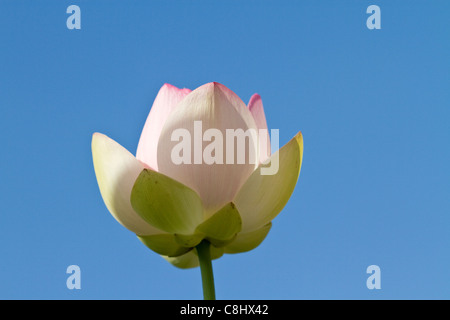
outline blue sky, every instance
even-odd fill
[[[269,128],[280,129],[280,145],[284,145],[299,129],[303,132],[305,148],[301,174],[292,198],[275,221],[267,238],[257,249],[245,254],[227,255],[213,262],[218,299],[450,299],[450,184],[449,153],[450,83],[449,1],[132,1],[23,1],[1,0],[0,5],[0,138],[1,148],[0,299],[202,299],[199,269],[178,270],[141,244],[135,236],[112,219],[101,199],[93,168],[90,144],[93,131],[107,134],[135,154],[140,133],[156,93],[165,82],[193,89],[212,80],[225,84],[246,102],[255,91],[262,96]],[[81,30],[66,29],[66,8],[73,3],[81,7]],[[73,263],[81,267],[81,290],[66,289],[66,268]],[[381,30],[368,30],[366,8],[373,3],[381,8]],[[366,267],[375,264],[381,268],[381,290],[368,290]]]

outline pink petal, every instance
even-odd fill
[[[169,84],[164,84],[159,91],[157,96],[155,99],[141,134],[136,154],[136,158],[154,170],[158,172],[157,157],[157,146],[159,137],[164,124],[171,113],[182,99],[192,91],[189,89],[180,89]]]
[[[240,187],[259,164],[256,141],[247,145],[246,156],[252,151],[255,157],[253,164],[246,160],[244,164],[227,164],[226,153],[226,129],[241,129],[245,132],[250,129],[257,133],[256,124],[249,110],[241,99],[233,92],[219,83],[208,83],[191,92],[177,107],[169,117],[162,131],[158,145],[158,170],[163,173],[195,190],[199,195],[206,210],[206,217],[218,210],[233,199]],[[211,142],[203,141],[203,134],[209,129],[215,129],[221,133],[223,144],[222,164],[218,163],[206,164],[202,153]],[[175,164],[171,156],[173,150],[180,140],[171,141],[172,134],[176,130],[182,130],[189,133],[191,140],[191,150],[190,163]],[[195,133],[196,126],[195,121],[201,121],[200,142]],[[195,164],[196,145],[200,147],[200,163]],[[197,132],[199,132],[197,122]]]
[[[250,111],[256,123],[258,130],[263,130],[267,133],[259,136],[260,162],[263,162],[271,156],[271,152],[270,137],[267,124],[263,106],[261,98],[259,94],[254,94],[251,98],[248,105]]]

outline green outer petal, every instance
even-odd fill
[[[162,255],[171,256],[178,256],[188,252],[192,248],[181,246],[176,240],[174,235],[170,234],[157,234],[159,235],[142,236],[138,236],[139,240],[143,243],[149,248],[155,252]]]
[[[193,234],[196,228],[203,220],[203,210],[201,201],[198,195],[192,190],[186,186],[162,174],[148,169],[144,169],[137,179],[131,193],[131,203],[135,211],[146,221],[153,226],[168,233],[187,234]]]
[[[199,266],[198,256],[195,248],[183,255],[176,257],[172,257],[164,256],[162,257],[176,267],[183,269],[194,268]],[[212,245],[210,246],[211,254],[211,259],[214,260],[220,258],[224,253],[224,248],[217,248]]]
[[[271,228],[272,224],[270,222],[261,228],[250,232],[244,233],[240,233],[236,236],[235,240],[226,246],[225,247],[225,253],[231,253],[229,254],[237,253],[246,252],[254,249],[261,244],[267,235]]]
[[[240,232],[242,227],[242,223],[240,215],[236,207],[233,203],[229,203],[204,222],[197,227],[196,231],[205,234],[207,238],[215,239],[220,240],[226,240],[230,239],[239,232]]]
[[[243,225],[241,230],[244,232],[255,230],[274,219],[287,203],[295,187],[300,171],[302,161],[303,149],[303,140],[300,132],[277,152],[279,157],[279,165],[278,172],[273,175],[262,175],[261,172],[262,165],[256,169],[244,184],[235,197],[234,202],[241,215]],[[271,158],[278,156],[275,153]]]

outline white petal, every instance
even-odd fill
[[[100,191],[106,206],[115,219],[125,227],[131,231],[139,235],[144,235],[159,234],[163,233],[150,225],[141,218],[133,209],[130,202],[131,191],[134,183],[144,167],[134,156],[119,144],[105,135],[98,133],[94,133],[92,140],[92,150],[94,167]]]

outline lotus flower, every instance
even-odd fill
[[[174,139],[174,132],[181,129],[201,143],[188,152],[207,144],[214,139],[197,134],[195,126],[201,120],[202,131],[212,129],[226,136],[226,130],[268,129],[260,95],[255,94],[251,97],[248,107],[235,93],[219,83],[208,83],[192,91],[165,84],[157,95],[143,129],[135,156],[109,137],[99,133],[94,133],[92,141],[93,162],[100,191],[107,208],[117,221],[135,234],[145,245],[177,267],[191,268],[199,265],[198,252],[192,249],[205,239],[209,242],[211,259],[217,259],[225,253],[231,254],[244,252],[254,249],[264,240],[272,226],[271,222],[283,208],[292,194],[298,178],[302,160],[303,142],[301,132],[271,156],[269,136],[257,136],[258,140],[248,143],[250,149],[256,152],[256,162],[233,164],[216,162],[210,163],[194,158],[192,163],[174,163],[173,158],[174,149],[179,142]],[[268,167],[275,156],[279,162],[278,173],[271,175],[261,174],[261,170]]]

